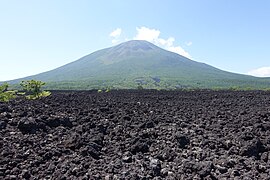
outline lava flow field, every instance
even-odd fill
[[[0,103],[0,179],[103,179],[107,180],[116,179],[264,179],[270,179],[270,92],[256,91],[163,91],[145,90],[141,91],[129,90],[121,90],[105,93],[98,93],[94,91],[81,91],[77,92],[67,91],[52,92],[52,96],[38,100],[15,99],[7,103]]]

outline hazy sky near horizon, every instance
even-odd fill
[[[48,0],[44,1],[30,0],[0,0],[0,81],[9,80],[35,74],[53,69],[78,59],[97,50],[112,46],[125,41],[135,39],[145,39],[161,47],[188,57],[196,61],[203,62],[226,71],[259,76],[270,76],[270,1],[266,0],[217,0],[168,0],[164,1],[154,0],[78,0]]]

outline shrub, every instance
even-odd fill
[[[7,102],[11,100],[12,99],[16,98],[16,91],[12,91],[8,90],[9,85],[6,83],[0,86],[0,101],[3,102]]]
[[[29,99],[37,99],[51,95],[51,92],[47,91],[45,91],[41,90],[41,87],[45,85],[45,83],[41,81],[31,80],[27,80],[29,81],[22,81],[20,84],[22,87],[25,92],[26,90],[26,98]]]
[[[107,88],[105,92],[107,93],[111,91],[110,88]]]

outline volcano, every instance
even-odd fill
[[[194,61],[178,54],[165,50],[149,42],[142,40],[131,40],[115,46],[97,51],[83,57],[75,61],[50,71],[31,76],[10,81],[10,83],[17,83],[22,80],[35,79],[47,82],[48,87],[52,89],[88,89],[108,87],[117,88],[135,88],[139,85],[148,88],[181,88],[185,87],[206,88],[223,88],[236,87],[265,88],[270,86],[270,78],[259,78],[251,76],[227,72],[206,64]]]

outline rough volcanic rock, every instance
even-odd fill
[[[15,99],[8,103],[0,103],[0,179],[124,179],[269,179],[270,175],[270,92],[256,91],[163,91],[145,90],[141,91],[127,90],[120,90],[107,93],[98,93],[94,91],[53,91],[51,96],[38,100]]]

